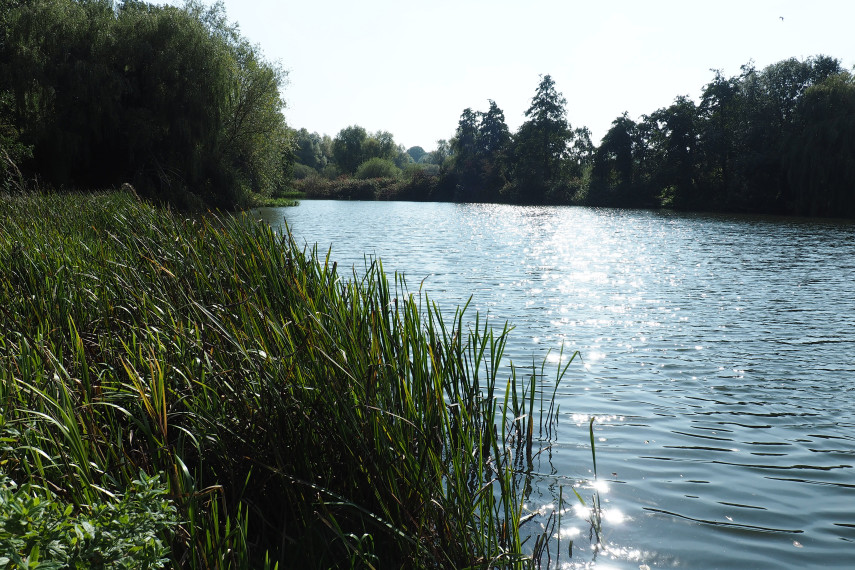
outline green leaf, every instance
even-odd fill
[[[40,551],[39,544],[35,544],[31,550],[28,559],[28,568],[37,568],[39,564],[38,563]]]

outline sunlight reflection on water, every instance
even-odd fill
[[[562,568],[718,567],[850,568],[855,550],[855,340],[855,225],[836,222],[587,209],[441,204],[306,201],[296,208],[264,210],[258,214],[278,228],[285,216],[298,240],[332,248],[340,267],[362,267],[364,254],[380,256],[387,271],[405,271],[412,291],[423,290],[446,309],[468,301],[496,326],[508,321],[515,325],[506,353],[526,367],[547,357],[546,382],[554,378],[554,367],[579,351],[558,391],[558,422],[553,444],[534,460],[539,480],[527,502],[542,525],[563,490],[565,507],[574,487],[586,505],[573,498],[587,514],[562,521]],[[588,423],[593,417],[598,477],[594,478]],[[571,559],[564,542],[574,542]],[[601,511],[591,510],[597,494]]]

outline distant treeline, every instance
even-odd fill
[[[598,147],[592,144],[590,131],[585,127],[573,129],[566,117],[566,102],[549,75],[541,77],[524,122],[515,134],[509,131],[502,111],[492,100],[486,113],[464,109],[452,140],[438,141],[437,150],[428,154],[419,146],[406,151],[394,145],[388,133],[369,134],[356,125],[343,130],[333,139],[303,130],[297,132],[296,186],[312,197],[442,200],[542,204],[583,204],[601,206],[756,212],[818,216],[855,217],[855,79],[835,58],[819,56],[800,61],[791,58],[758,70],[751,64],[745,65],[738,76],[726,78],[719,71],[703,89],[699,104],[682,95],[671,104],[635,121],[625,113],[615,119]],[[352,179],[383,178],[370,184]]]
[[[354,124],[333,137],[289,129],[282,115],[285,72],[267,60],[227,21],[221,3],[208,8],[198,0],[188,0],[182,8],[152,5],[138,0],[0,0],[0,190],[34,179],[58,188],[107,188],[131,182],[140,194],[175,204],[233,208],[251,203],[254,194],[271,197],[296,189],[311,197],[361,198],[557,204],[759,212],[821,216],[855,217],[855,78],[830,56],[785,60],[760,70],[748,63],[735,78],[716,72],[697,103],[685,96],[635,121],[625,113],[616,118],[598,146],[593,145],[588,128],[572,128],[567,119],[566,101],[549,75],[542,77],[520,128],[511,134],[502,111],[492,99],[486,111],[464,109],[452,139],[438,141],[434,152],[399,146],[388,131],[371,133]]]
[[[183,8],[158,6],[135,0],[0,0],[0,185],[8,187],[17,179],[36,178],[56,188],[105,188],[131,182],[140,194],[182,205],[202,204],[230,208],[245,202],[250,191],[269,195],[290,179],[292,133],[284,122],[280,92],[286,74],[277,66],[270,63],[226,20],[221,3],[208,8],[199,1],[188,1]]]

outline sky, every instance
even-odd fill
[[[852,24],[855,20],[855,0],[665,0],[434,0],[418,2],[395,0],[224,0],[228,20],[239,23],[242,35],[260,48],[266,60],[278,62],[289,74],[283,93],[289,126],[333,136],[350,124],[393,133],[396,143],[433,150],[438,139],[451,139],[464,108],[486,111],[492,98],[502,110],[513,133],[524,120],[541,75],[550,74],[567,102],[567,117],[573,128],[588,126],[597,144],[615,119],[626,111],[633,120],[669,105],[681,94],[698,101],[703,87],[713,79],[716,68],[727,77],[739,75],[741,66],[753,61],[757,69],[793,57],[802,60],[819,54],[835,57],[850,71],[855,63]]]

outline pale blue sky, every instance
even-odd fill
[[[721,69],[727,77],[740,73],[740,66],[753,59],[758,69],[789,57],[804,58],[822,53],[840,59],[847,70],[855,64],[854,0],[628,1],[586,0],[433,0],[415,3],[389,0],[224,0],[228,18],[239,23],[244,36],[261,47],[266,58],[279,61],[290,74],[284,94],[289,125],[334,136],[347,125],[358,124],[371,131],[390,130],[399,144],[433,150],[437,139],[452,137],[463,108],[485,111],[491,98],[503,109],[512,132],[522,123],[541,74],[550,74],[567,100],[567,116],[573,127],[589,126],[597,143],[615,118],[625,111],[634,119],[670,104],[680,94],[697,100],[703,86],[714,77],[710,69]]]

